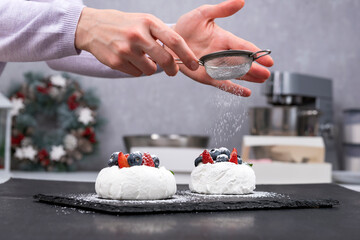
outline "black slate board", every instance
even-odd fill
[[[159,213],[192,212],[217,211],[247,210],[276,209],[322,208],[331,208],[336,205],[339,205],[339,201],[331,199],[308,199],[297,196],[293,196],[273,193],[261,192],[256,192],[251,195],[208,195],[194,194],[187,190],[182,190],[177,192],[173,198],[164,200],[138,200],[134,201],[120,200],[110,200],[98,198],[95,194],[80,194],[52,195],[38,194],[33,197],[39,202],[77,208],[81,209],[119,215],[124,214]]]

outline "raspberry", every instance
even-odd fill
[[[201,154],[202,156],[202,163],[205,164],[209,163],[213,164],[214,162],[210,154],[207,150],[203,150],[205,151]]]
[[[238,164],[237,154],[237,150],[238,149],[234,148],[230,156],[229,162],[234,162],[232,163]]]
[[[118,156],[118,164],[119,168],[128,167],[130,167],[128,163],[127,159],[123,153],[121,151]]]
[[[144,153],[142,157],[143,161],[143,165],[149,166],[151,167],[155,167],[154,161],[153,160],[150,154],[148,153]]]

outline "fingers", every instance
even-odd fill
[[[133,64],[132,63],[128,61],[123,61],[125,62],[120,62],[117,64],[105,64],[107,65],[111,68],[115,70],[119,70],[120,71],[136,77],[142,76],[143,75],[143,71],[142,71]]]
[[[161,46],[161,45],[154,41],[152,41],[150,45],[147,47],[145,47],[144,51],[150,56],[153,61],[160,65],[167,75],[171,76],[175,76],[179,70],[179,66],[176,63],[173,56]]]
[[[222,18],[230,16],[234,14],[240,10],[244,5],[244,1],[242,0],[228,0],[216,5],[204,5],[198,8],[198,9],[202,14],[205,18],[209,19]]]
[[[229,80],[223,81],[219,81],[215,80],[210,84],[213,86],[218,88],[222,90],[238,96],[247,97],[249,97],[251,94],[251,90],[247,88],[237,84]]]
[[[185,66],[191,70],[197,70],[199,66],[198,61],[195,55],[181,36],[169,27],[163,23],[158,21],[150,25],[150,31],[153,37],[158,39],[161,41],[177,55],[185,65]],[[176,63],[175,62],[172,56],[173,63],[168,63],[170,62],[169,55],[162,51],[160,56],[156,57],[158,59],[155,61],[161,65],[160,62],[163,62],[158,58],[161,56],[164,58],[165,66],[166,67]],[[154,53],[161,50],[153,48]],[[149,52],[149,55],[152,57],[156,55]]]
[[[141,71],[131,63],[129,61],[122,59],[120,59],[118,55],[112,49],[104,47],[101,44],[93,50],[92,53],[99,61],[108,66],[112,69],[120,71],[137,77],[142,75],[144,73]]]
[[[269,70],[254,62],[251,67],[248,73],[237,80],[244,80],[257,83],[262,83],[266,81],[270,76],[271,74]]]
[[[141,51],[142,52],[136,53],[134,50],[133,53],[127,57],[130,63],[137,67],[138,69],[144,74],[149,76],[155,73],[157,69],[156,63],[148,57]],[[175,73],[176,74],[177,70]]]
[[[113,68],[120,71],[131,75],[137,77],[141,76],[144,73],[136,67],[131,63],[130,62],[126,62],[122,64],[120,64],[122,65],[116,68]]]
[[[254,44],[250,42],[240,38],[232,34],[230,34],[227,48],[229,49],[248,50],[252,52],[256,52],[262,50],[259,48]],[[257,62],[264,66],[269,67],[273,66],[274,62],[271,56],[270,55],[266,55],[256,60],[256,62]]]

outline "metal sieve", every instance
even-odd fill
[[[203,56],[199,60],[199,65],[204,66],[208,75],[214,79],[219,80],[227,80],[239,78],[246,74],[251,68],[252,62],[262,57],[271,53],[271,50],[262,50],[255,52],[248,51],[244,50],[226,50],[208,54]],[[177,63],[183,63],[179,59],[175,59]]]

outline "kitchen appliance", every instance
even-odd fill
[[[266,96],[269,106],[265,107],[255,107],[250,109],[250,131],[252,135],[267,136],[291,136],[298,137],[299,141],[303,141],[302,136],[313,137],[321,136],[325,144],[326,156],[326,161],[333,164],[337,165],[336,156],[335,139],[332,104],[332,79],[296,73],[286,72],[272,72],[271,77],[267,80],[263,86],[262,93]],[[291,151],[285,148],[284,151]]]
[[[168,135],[153,134],[149,135],[134,135],[124,136],[124,141],[128,152],[133,152],[137,151],[146,152],[157,155],[160,160],[160,166],[164,166],[168,169],[174,172],[177,183],[186,184],[190,183],[190,174],[194,166],[194,159],[208,147],[209,137],[207,136],[184,135],[170,134]]]
[[[360,173],[360,109],[346,109],[343,113],[343,142],[344,162],[344,166],[345,170],[349,171],[358,172]]]
[[[149,135],[131,135],[123,137],[126,148],[129,153],[133,147],[164,147],[185,148],[206,148],[208,144],[209,138],[208,136],[180,135],[174,134],[166,135],[154,134]]]

